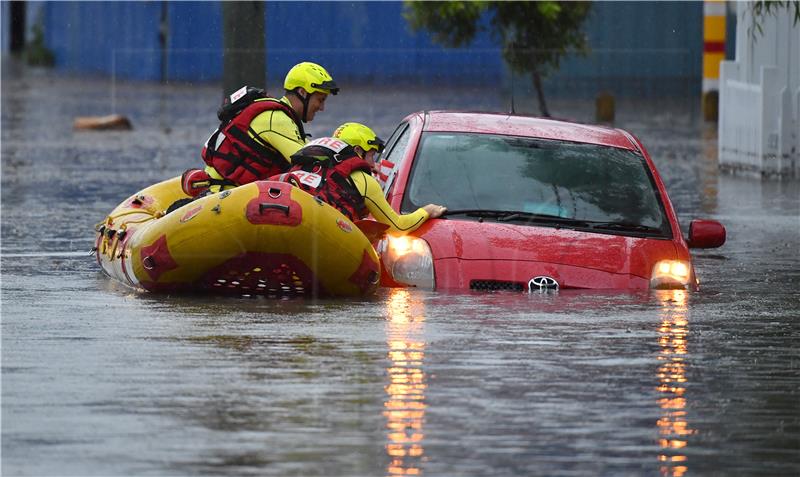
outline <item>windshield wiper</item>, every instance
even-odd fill
[[[639,232],[646,233],[664,233],[660,228],[640,224],[619,222],[588,222],[592,229],[623,231]]]
[[[552,215],[520,211],[513,211],[478,209],[455,209],[446,211],[443,216],[465,215],[470,217],[487,218],[492,218],[500,222],[523,222],[545,224],[554,224],[558,226],[583,228],[601,230],[631,232],[650,234],[663,234],[663,230],[659,228],[640,224],[621,222],[604,222],[590,221]]]
[[[457,215],[465,215],[473,217],[496,217],[504,215],[510,213],[505,211],[490,210],[480,209],[449,209],[443,213],[442,217],[446,216]]]
[[[575,219],[553,215],[532,213],[533,212],[495,210],[477,209],[459,209],[455,210],[448,210],[442,216],[457,215],[466,215],[471,217],[488,218],[494,218],[501,222],[511,222],[509,221],[522,222],[551,223],[576,227],[590,227],[590,223],[582,220]]]

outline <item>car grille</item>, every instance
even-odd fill
[[[525,285],[520,282],[490,280],[489,280],[472,280],[470,283],[470,289],[474,290],[493,291],[500,290],[521,291],[525,291]]]

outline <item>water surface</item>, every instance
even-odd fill
[[[199,147],[213,128],[218,93],[214,86],[111,84],[99,79],[66,77],[3,65],[2,93],[2,475],[323,475],[356,476],[395,475],[799,475],[800,471],[800,189],[797,181],[773,181],[722,174],[717,170],[714,129],[697,123],[697,112],[651,104],[620,111],[618,124],[640,137],[653,155],[684,227],[696,216],[721,220],[729,231],[725,247],[694,253],[701,292],[562,292],[558,294],[479,293],[448,294],[395,288],[362,300],[252,299],[152,295],[132,291],[103,277],[90,254],[94,224],[132,192],[199,164]],[[352,96],[378,98],[360,110],[343,94],[333,99],[310,131],[318,137],[345,120],[362,120],[386,137],[403,116],[422,107],[460,107],[474,95],[444,96],[420,90],[379,95],[364,88]],[[134,131],[97,133],[72,131],[73,117],[121,112],[132,117]],[[554,100],[552,108],[559,115],[587,119],[587,105]],[[483,95],[485,109],[503,109],[503,98]]]

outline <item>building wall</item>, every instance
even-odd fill
[[[49,2],[41,4],[31,4],[32,8],[41,8],[46,43],[56,56],[56,68],[69,72],[98,73],[139,80],[160,80],[160,49],[158,41],[158,28],[160,16],[160,2]]]
[[[3,54],[10,52],[10,27],[9,23],[10,19],[10,6],[9,2],[0,2],[0,18],[2,18],[2,23],[0,26],[0,31],[3,35],[0,35],[0,48]]]
[[[702,72],[703,26],[703,2],[616,2],[594,2],[585,29],[591,50],[587,57],[573,56],[565,59],[559,72],[553,75],[547,83],[547,92],[553,95],[583,93],[593,94],[598,91],[607,91],[619,96],[688,96],[699,95]]]
[[[453,82],[507,86],[510,75],[496,45],[485,31],[468,48],[446,49],[434,44],[426,33],[412,33],[402,15],[403,2],[268,2],[266,6],[267,67],[270,80],[277,80],[292,65],[304,59],[323,63],[338,78],[390,84],[408,82]],[[205,82],[221,80],[222,30],[220,2],[141,2],[28,2],[29,10],[40,10],[47,43],[56,55],[56,67],[64,71],[103,74],[127,79]],[[621,81],[639,85],[632,93],[660,92],[686,94],[701,77],[702,43],[702,2],[594,2],[585,30],[593,52],[585,58],[565,57],[560,70],[545,83],[550,94],[573,94],[576,89],[617,88]],[[27,16],[35,20],[36,12]]]

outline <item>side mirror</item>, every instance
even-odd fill
[[[699,219],[690,221],[688,243],[689,248],[716,248],[722,246],[726,240],[726,229],[720,222],[713,220],[702,220]]]

